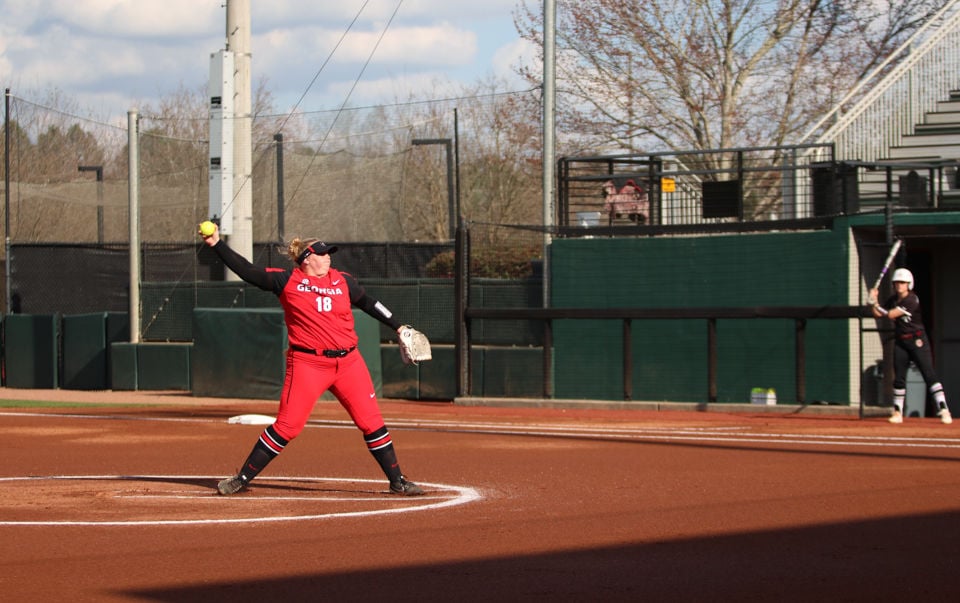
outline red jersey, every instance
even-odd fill
[[[229,268],[245,281],[261,289],[271,291],[277,295],[284,312],[290,345],[319,351],[349,349],[357,345],[358,337],[355,331],[352,307],[355,306],[395,330],[402,325],[382,303],[369,296],[351,274],[331,268],[324,277],[309,276],[297,267],[291,270],[257,267],[230,248],[221,240],[212,248]]]
[[[357,345],[358,337],[355,331],[349,285],[344,273],[332,268],[324,277],[311,277],[295,267],[279,296],[288,330],[288,338],[291,345],[317,350],[330,349],[348,349]]]

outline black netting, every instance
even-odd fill
[[[111,311],[127,312],[129,308],[130,258],[127,245],[63,244],[38,244],[11,245],[11,296],[15,312],[29,314],[61,314],[66,315]],[[141,281],[142,335],[143,340],[176,341],[190,340],[193,307],[277,307],[275,295],[225,278],[225,268],[215,254],[203,244],[184,243],[180,244],[144,244],[141,248]],[[428,275],[428,264],[438,254],[451,251],[453,246],[443,244],[343,243],[335,256],[335,267],[355,274],[363,283],[394,279],[422,279]],[[276,243],[254,245],[254,263],[263,266],[287,267],[291,262]],[[431,312],[453,319],[452,288],[443,304],[450,312],[441,312],[433,305]],[[414,309],[397,313],[413,323],[419,312]]]

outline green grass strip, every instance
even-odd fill
[[[120,403],[76,402],[66,402],[35,400],[0,400],[0,408],[66,408],[117,407],[134,407],[157,406],[154,404]]]

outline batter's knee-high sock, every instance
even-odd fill
[[[940,410],[947,408],[945,396],[941,382],[937,382],[929,387],[929,391],[932,395],[939,411]]]
[[[287,445],[289,441],[279,436],[271,424],[265,429],[251,451],[239,473],[241,480],[246,484],[259,474]]]
[[[386,427],[384,426],[370,434],[364,436],[365,442],[369,450],[380,466],[386,476],[391,483],[398,481],[402,474],[401,472],[392,440]]]
[[[893,388],[893,403],[896,411],[902,413],[903,411],[906,394],[906,388]]]

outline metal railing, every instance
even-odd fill
[[[557,225],[564,236],[607,234],[654,234],[680,228],[708,229],[713,231],[740,230],[746,225],[770,222],[802,221],[872,211],[888,205],[893,209],[954,211],[960,204],[960,189],[957,185],[958,161],[953,159],[882,161],[837,160],[833,144],[813,144],[792,146],[737,148],[706,151],[668,152],[633,155],[562,157],[558,162],[558,182]],[[621,200],[629,194],[633,196],[633,203]]]
[[[719,226],[736,223],[804,218],[814,215],[814,191],[805,175],[819,165],[833,164],[835,160],[832,144],[733,148],[703,151],[661,152],[638,155],[563,157],[558,162],[558,222],[560,226],[607,227],[619,225],[641,227],[704,225]],[[631,215],[627,209],[631,205],[621,199],[629,189],[635,196],[637,216]]]

